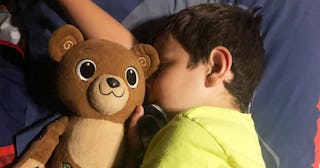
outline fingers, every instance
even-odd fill
[[[143,146],[139,131],[138,126],[138,121],[144,114],[144,110],[142,106],[140,105],[138,106],[137,106],[134,112],[131,117],[128,127],[128,140],[130,148],[131,154],[135,155],[139,155],[143,150]]]
[[[138,105],[135,110],[131,117],[129,125],[129,127],[137,127],[138,120],[144,115],[144,108],[140,105]]]

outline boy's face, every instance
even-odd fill
[[[183,48],[170,34],[166,36],[162,36],[157,39],[154,46],[157,50],[159,54],[160,60],[160,66],[158,71],[154,75],[148,82],[149,98],[149,103],[153,103],[158,105],[164,109],[169,115],[174,113],[181,112],[189,108],[194,106],[201,105],[208,95],[205,91],[205,81],[207,74],[207,69],[205,64],[200,64],[194,68],[188,68],[189,56],[187,52]]]

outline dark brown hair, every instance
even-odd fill
[[[256,15],[256,8],[253,10],[245,10],[238,7],[220,3],[213,3],[209,4],[201,4],[184,9],[168,18],[160,34],[170,34],[180,43],[190,56],[188,68],[196,67],[200,63],[206,62],[213,48],[217,46],[224,46],[229,50],[233,58],[233,63],[231,69],[234,74],[234,79],[225,85],[229,93],[235,97],[235,101],[243,113],[246,112],[253,95],[255,89],[260,81],[264,67],[264,51],[262,39],[260,35],[260,25],[262,21],[262,15]]]

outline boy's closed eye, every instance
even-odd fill
[[[170,66],[170,62],[168,61],[164,61],[160,60],[160,63],[158,69],[153,73],[152,78],[154,78],[158,76],[169,64]]]
[[[158,70],[160,72],[165,69],[168,64],[169,64],[168,61],[160,61],[160,64]]]

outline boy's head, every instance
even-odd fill
[[[260,25],[263,18],[259,15],[255,15],[255,11],[248,11],[232,6],[219,3],[213,3],[211,4],[202,4],[187,8],[169,17],[165,25],[162,29],[156,41],[156,45],[167,45],[165,40],[158,40],[161,39],[167,39],[172,38],[177,41],[189,56],[187,67],[190,70],[194,69],[203,64],[208,64],[213,51],[222,47],[224,53],[231,55],[231,60],[226,59],[227,63],[229,62],[232,74],[232,80],[226,80],[222,82],[228,93],[232,95],[234,105],[243,112],[247,111],[248,105],[252,98],[253,93],[261,78],[264,66],[264,52],[262,39],[260,35]],[[212,73],[220,70],[219,64],[215,64],[215,68],[212,69]],[[161,58],[161,50],[160,55]]]

